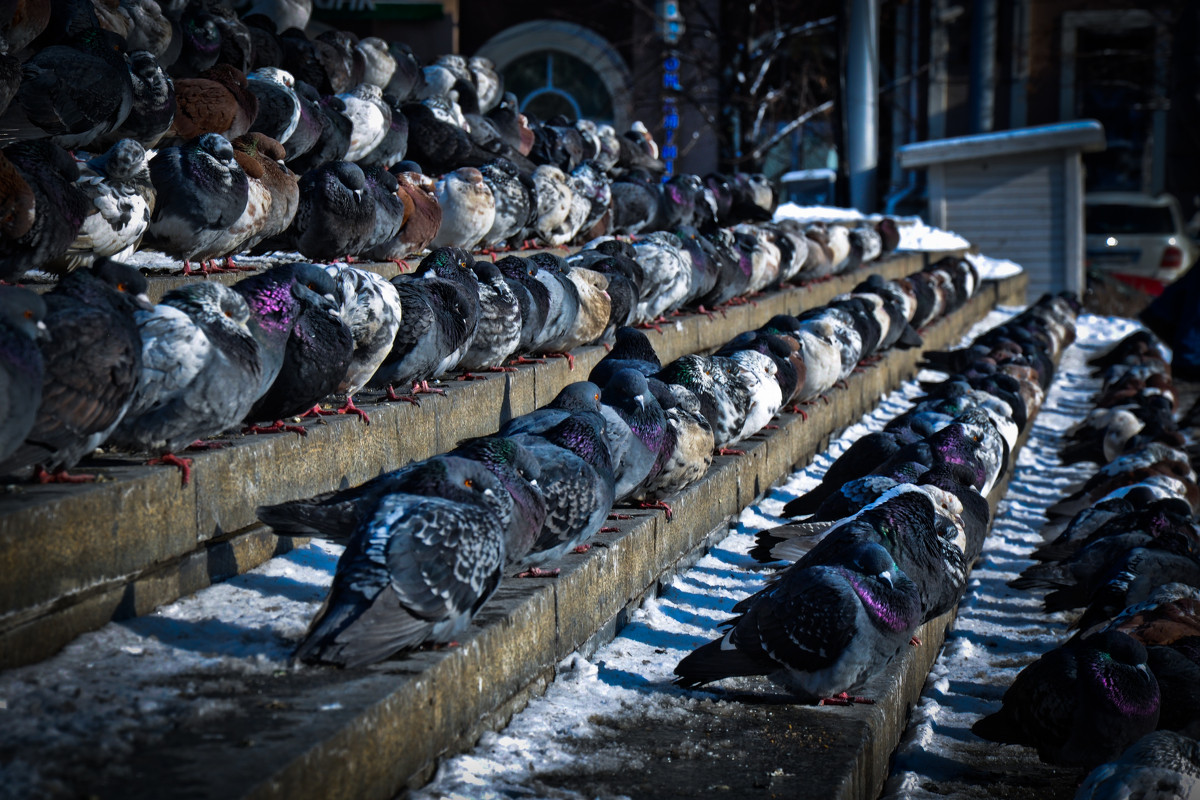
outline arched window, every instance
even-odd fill
[[[620,131],[631,125],[632,109],[631,92],[632,80],[622,58],[603,37],[588,28],[564,22],[541,20],[516,25],[496,35],[482,46],[477,54],[491,59],[505,79],[505,88],[517,96],[521,109],[543,120],[561,114],[571,119],[582,118],[611,123]]]

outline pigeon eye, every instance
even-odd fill
[[[470,479],[465,479],[463,483],[464,483],[464,486],[469,488],[473,486],[473,481]]]
[[[35,316],[32,310],[27,310],[23,312],[26,319],[31,319]]]

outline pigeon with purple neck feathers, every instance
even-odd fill
[[[854,702],[850,694],[859,691],[889,663],[912,636],[920,621],[920,602],[917,589],[882,546],[864,541],[847,550],[839,563],[795,566],[753,599],[729,625],[726,635],[693,651],[675,667],[676,683],[689,689],[729,677],[764,675],[807,702]]]
[[[352,360],[354,348],[353,334],[341,319],[336,282],[323,268],[310,264],[293,264],[276,267],[262,275],[279,272],[277,281],[286,287],[286,294],[272,285],[268,296],[274,300],[283,294],[283,301],[293,303],[294,314],[283,349],[280,366],[274,379],[248,412],[248,420],[276,420],[306,412],[337,389],[343,380]],[[260,295],[253,287],[260,276],[254,276],[245,280],[252,282],[251,287],[236,285],[258,315]],[[260,349],[268,353],[265,341],[260,338]],[[277,348],[277,336],[272,336],[271,349]]]
[[[533,567],[559,558],[598,532],[612,506],[614,495],[614,481],[609,450],[604,437],[604,418],[598,413],[585,410],[574,414],[539,434],[518,434],[514,439],[533,454],[542,469],[537,486],[546,500],[547,516],[539,535],[521,565]]]
[[[1053,649],[1022,670],[1004,694],[1001,709],[977,721],[971,728],[976,735],[989,741],[1037,748],[1040,760],[1057,765],[1091,767],[1117,757],[1130,744],[1155,729],[1160,713],[1160,688],[1148,667],[1146,647],[1125,634],[1107,630]]]
[[[146,244],[185,261],[185,274],[190,272],[190,260],[226,233],[242,214],[248,202],[249,184],[245,173],[236,161],[232,144],[220,134],[209,133],[175,147],[160,150],[150,162],[150,173],[157,199],[145,239]]]
[[[615,498],[618,502],[639,493],[645,483],[658,477],[674,447],[675,430],[669,426],[665,412],[651,391],[645,375],[635,369],[623,369],[612,376],[607,382],[601,394],[602,404],[613,409],[629,428],[633,435],[626,451],[618,464],[614,464],[616,482]]]

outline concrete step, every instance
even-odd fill
[[[826,447],[831,435],[871,409],[881,396],[915,373],[920,351],[890,352],[878,364],[850,377],[845,388],[831,392],[831,403],[812,406],[808,421],[785,413],[778,429],[750,439],[744,457],[718,458],[704,479],[669,500],[676,513],[669,523],[662,512],[637,511],[588,553],[563,557],[560,576],[553,581],[507,580],[483,609],[458,647],[417,653],[365,669],[234,670],[220,676],[222,700],[238,707],[238,715],[194,715],[155,744],[132,748],[112,784],[89,787],[97,796],[152,797],[166,784],[180,797],[325,798],[384,798],[428,780],[440,756],[468,748],[484,730],[497,730],[553,677],[554,665],[571,653],[611,639],[629,612],[657,589],[658,582],[723,536],[730,517]],[[1026,280],[1022,277],[986,284],[966,306],[926,331],[926,348],[940,349],[951,345],[998,303],[1020,303]],[[932,642],[917,655],[930,658],[940,644],[939,619],[921,631]],[[879,724],[866,721],[847,735],[868,740]],[[902,699],[887,713],[898,733],[905,712]],[[902,672],[892,678],[919,693],[922,677],[901,678]],[[884,715],[888,702],[863,712],[852,710],[851,723],[864,713]],[[881,738],[869,746],[886,755],[894,745]],[[920,670],[906,655],[904,670]]]
[[[566,384],[583,379],[605,352],[600,346],[577,349],[573,372],[562,358],[524,367],[517,372],[473,382],[445,381],[446,396],[425,396],[419,408],[406,403],[373,402],[371,395],[361,394],[355,401],[372,415],[370,426],[350,416],[304,422],[307,437],[289,433],[247,437],[234,434],[225,449],[194,454],[192,483],[181,489],[178,470],[144,466],[139,458],[112,453],[81,466],[102,476],[98,483],[81,485],[15,485],[0,496],[0,568],[8,578],[0,584],[0,668],[35,662],[49,656],[80,633],[118,619],[147,613],[157,606],[254,567],[291,546],[266,533],[254,517],[254,507],[304,497],[362,482],[384,471],[449,450],[464,438],[493,433],[504,421],[548,403]],[[918,271],[931,256],[909,254],[882,261],[852,275],[768,294],[709,319],[702,315],[684,316],[648,335],[664,363],[687,353],[711,349],[781,313],[799,313],[851,288],[873,271],[893,279]]]

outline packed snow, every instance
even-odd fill
[[[971,246],[969,241],[955,233],[930,226],[917,216],[893,216],[900,233],[899,251],[937,252],[942,251],[965,250]],[[791,203],[784,203],[777,208],[774,220],[794,219],[806,222],[849,223],[865,222],[874,224],[884,217],[878,214],[866,215],[856,209],[827,206],[801,206]]]

